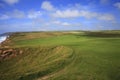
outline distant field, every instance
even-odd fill
[[[17,50],[22,52],[22,54],[11,57],[8,57],[13,54],[11,52],[11,54],[0,61],[0,80],[120,80],[120,31],[97,31],[92,32],[86,31],[87,32],[81,31],[69,31],[65,32],[32,32],[26,33],[28,32],[18,33],[14,33],[10,35],[8,42],[3,43],[3,45],[1,49],[12,49]],[[3,54],[1,53],[0,53],[1,56]],[[5,46],[9,47],[5,48]]]

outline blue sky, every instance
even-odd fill
[[[0,0],[0,33],[8,32],[25,31],[40,31],[67,30],[120,30],[120,0]]]

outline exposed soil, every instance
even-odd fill
[[[22,54],[23,52],[23,51],[19,49],[7,48],[1,48],[0,51],[0,61],[12,58],[17,56],[18,55]]]

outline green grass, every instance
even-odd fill
[[[3,80],[40,80],[44,78],[46,80],[119,80],[120,78],[120,48],[120,39],[119,35],[120,31],[103,31],[103,33],[93,33],[80,32],[80,34],[78,30],[78,33],[74,33],[68,32],[67,33],[61,32],[46,32],[48,33],[43,32],[39,33],[21,33],[12,35],[10,38],[11,43],[7,44],[11,47],[22,50],[23,54],[17,56],[17,57],[5,60],[0,63],[0,79]],[[117,34],[118,32],[117,36],[113,36]]]

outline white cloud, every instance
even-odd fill
[[[97,18],[100,20],[113,21],[115,20],[115,17],[113,15],[109,14],[101,14],[100,16],[99,14]]]
[[[14,10],[13,13],[9,13],[10,16],[14,18],[24,18],[25,16],[24,12],[18,10]]]
[[[67,26],[71,26],[71,24],[67,22],[64,22],[60,25]]]
[[[93,12],[92,12],[85,10],[81,10],[81,11],[77,9],[68,9],[64,10],[58,10],[54,13],[52,15],[53,17],[58,18],[78,18],[83,17],[87,19],[90,19],[95,18],[99,20],[103,20],[110,21],[114,20],[116,18],[111,14],[104,14]]]
[[[53,24],[61,24],[61,22],[59,21],[52,21]]]
[[[74,4],[76,5],[73,6],[72,4],[72,7],[60,9],[55,8],[49,1],[44,1],[41,6],[41,8],[47,10],[46,12],[48,13],[44,13],[44,10],[43,12],[38,10],[39,11],[30,11],[26,12],[26,15],[23,11],[17,10],[12,11],[14,12],[8,12],[2,15],[0,15],[0,19],[4,19],[15,18],[25,18],[34,19],[38,18],[37,19],[41,17],[42,15],[46,15],[48,17],[56,19],[54,18],[56,18],[60,19],[58,18],[73,18],[71,19],[79,18],[92,19],[103,20],[107,21],[111,21],[115,20],[115,19],[114,15],[110,14],[102,13],[102,14],[97,12],[93,12],[86,9],[84,9],[78,8],[83,5]],[[53,22],[57,24],[69,25],[70,24],[64,23],[64,24],[58,21],[55,21],[57,22]],[[48,12],[52,10],[53,10],[52,12]],[[118,3],[115,4],[118,5]]]
[[[32,19],[41,18],[39,17],[43,14],[39,11],[30,11],[26,14],[22,11],[15,9],[17,10],[15,10],[11,12],[7,12],[3,14],[0,15],[0,19],[2,20],[14,18],[17,19],[21,19],[19,18],[23,19],[21,18],[27,18]]]
[[[10,5],[15,4],[19,2],[19,0],[2,0],[5,2]]]
[[[118,2],[113,5],[119,9],[120,9],[120,2]]]
[[[63,10],[65,11],[58,10],[53,14],[51,15],[54,17],[67,18],[71,18],[80,16],[79,15],[79,11],[77,10],[73,10],[67,9],[69,10]]]
[[[49,22],[49,25],[53,25],[62,26],[69,26],[73,25],[67,22],[62,22],[58,20],[57,21],[53,21]]]
[[[55,9],[53,5],[48,1],[44,1],[41,6],[42,9],[46,10],[51,11]]]
[[[48,23],[49,25],[50,27],[50,25],[63,26],[73,27],[74,25],[74,27],[79,26],[81,26],[81,23],[76,23],[78,22],[71,23],[66,21],[62,21],[56,20],[57,21],[52,21]]]
[[[84,17],[90,19],[88,18],[92,18],[97,16],[97,13],[93,12],[86,11],[82,10],[80,11],[76,9],[77,10],[66,9],[68,10],[62,10],[64,11],[58,10],[54,13],[52,15],[53,17],[64,18],[73,18],[80,17]]]
[[[108,0],[100,0],[100,3],[102,4],[106,4],[110,1]]]
[[[32,19],[34,18],[38,18],[43,14],[39,11],[30,11],[28,14],[28,18]]]
[[[3,8],[5,5],[2,3],[0,3],[0,8]]]
[[[4,14],[5,15],[1,15],[0,18],[0,20],[3,20],[11,18],[9,16]]]
[[[6,13],[1,15],[0,18],[2,20],[13,18],[24,18],[25,16],[24,12],[17,10],[12,11],[14,12],[6,12]]]
[[[44,14],[49,16],[50,13],[52,17],[50,18],[73,18],[71,19],[77,18],[81,18],[82,17],[88,19],[93,19],[94,18],[95,19],[109,21],[114,21],[115,19],[114,15],[110,14],[102,13],[104,14],[93,12],[92,12],[85,10],[71,9],[68,9],[64,10],[56,10],[55,12]],[[4,19],[17,18],[15,19],[23,18],[27,18],[31,19],[40,18],[41,17],[43,13],[40,11],[29,11],[26,15],[23,11],[17,10],[12,11],[14,12],[8,12],[2,15],[0,15],[0,19],[3,20]],[[55,22],[53,23],[61,23],[57,21]],[[64,23],[63,25],[68,25]]]
[[[79,15],[80,17],[84,17],[88,19],[96,17],[98,14],[94,12],[85,11],[83,10],[84,11],[79,11]]]
[[[0,15],[0,19],[2,20],[14,18],[17,19],[21,19],[19,18],[23,19],[21,18],[27,18],[31,19],[40,18],[40,16],[43,14],[39,11],[30,11],[26,14],[22,11],[15,9],[17,10],[15,10],[11,12],[7,12],[3,14]]]

